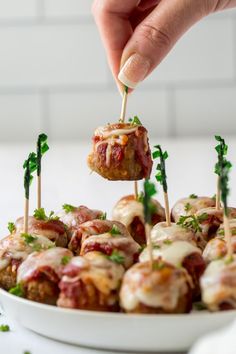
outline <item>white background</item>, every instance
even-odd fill
[[[107,65],[102,45],[90,12],[92,0],[0,0],[0,141],[16,141],[33,140],[38,132],[43,130],[48,133],[52,139],[78,140],[82,138],[87,139],[91,136],[95,126],[116,120],[120,112],[120,98]],[[175,48],[149,79],[139,87],[129,100],[129,115],[138,114],[153,136],[174,136],[207,135],[216,133],[227,134],[236,133],[236,10],[229,10],[219,14],[214,14],[195,26],[181,39]]]

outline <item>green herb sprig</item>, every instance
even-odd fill
[[[139,118],[137,117],[139,116],[134,116],[133,120],[132,118],[128,118],[130,119],[128,120],[131,125],[137,125],[142,126],[142,124]]]
[[[64,204],[62,207],[63,209],[66,213],[72,212],[77,208],[75,206],[68,204]]]
[[[10,329],[9,325],[5,324],[1,324],[3,325],[0,325],[0,332],[9,332],[10,330]]]
[[[120,235],[121,233],[118,227],[116,226],[118,225],[113,224],[113,225],[110,231],[108,232],[113,236]]]
[[[38,220],[50,221],[55,220],[59,220],[59,217],[57,216],[55,216],[54,211],[51,211],[49,214],[49,216],[46,215],[45,210],[44,208],[38,208],[40,209],[36,209],[34,210],[34,214],[33,216]]]
[[[200,223],[201,223],[207,219],[208,217],[207,213],[204,213],[197,217],[195,215],[181,216],[180,217],[178,223],[177,221],[177,225],[179,225],[183,227],[184,228],[189,229],[195,232],[195,233],[200,232],[202,232],[202,227],[201,229]]]
[[[124,256],[120,254],[121,253],[115,250],[113,250],[112,254],[108,256],[107,255],[107,259],[108,259],[118,264],[122,264],[123,265],[125,260]]]
[[[9,290],[9,293],[19,297],[24,297],[24,291],[22,286],[19,282],[17,285]]]
[[[228,145],[226,145],[225,140],[220,136],[215,136],[215,138],[218,143],[218,144],[215,148],[215,149],[217,153],[218,160],[216,164],[215,165],[215,172],[219,177],[221,174],[221,173],[223,166],[224,161],[225,163],[225,158],[227,154],[228,150]]]
[[[144,183],[144,193],[142,199],[144,209],[144,213],[145,223],[149,224],[150,225],[152,220],[153,210],[153,204],[151,198],[157,193],[155,185],[153,183],[146,179]]]
[[[8,222],[8,229],[10,233],[11,234],[15,232],[16,230],[15,224],[12,222]]]
[[[156,170],[158,171],[156,175],[155,176],[156,179],[163,187],[164,192],[167,193],[168,189],[167,180],[166,170],[165,161],[167,160],[168,156],[168,155],[167,151],[163,152],[161,146],[159,145],[157,145],[153,147],[157,150],[152,153],[153,159],[159,158],[160,159],[160,163],[157,164]]]
[[[220,172],[220,184],[221,198],[223,205],[224,209],[224,213],[227,217],[228,215],[228,198],[230,190],[229,187],[229,173],[232,167],[232,164],[228,161],[225,159],[223,159]]]

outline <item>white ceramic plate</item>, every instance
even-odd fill
[[[118,313],[111,313],[64,309],[37,303],[17,297],[8,293],[4,290],[0,290],[0,302],[5,313],[27,328],[45,336],[68,343],[96,348],[107,349],[133,351],[177,351],[186,350],[201,336],[210,331],[216,330],[229,323],[236,317],[236,311],[229,311],[216,313],[200,312],[182,315],[129,315]]]

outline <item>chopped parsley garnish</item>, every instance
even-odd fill
[[[109,256],[107,256],[108,259],[118,264],[124,264],[125,258],[125,257],[118,252],[119,251],[113,250],[112,254]]]
[[[193,309],[197,311],[202,311],[207,309],[206,305],[202,302],[201,301],[193,303]]]
[[[144,245],[140,245],[140,247],[138,251],[139,253],[143,253],[141,252],[146,248],[146,244],[142,244]]]
[[[186,212],[190,211],[192,209],[192,205],[190,203],[186,203],[184,209]]]
[[[197,199],[199,197],[195,194],[192,194],[188,197],[191,199]]]
[[[167,245],[171,245],[172,243],[172,241],[168,239],[164,240],[163,243]]]
[[[23,288],[21,284],[17,284],[17,285],[9,290],[9,293],[19,297],[24,297],[24,293]]]
[[[33,216],[38,220],[48,221],[55,220],[59,220],[59,217],[54,215],[54,211],[51,211],[48,217],[47,214],[46,216],[45,209],[43,208],[39,208],[34,211],[34,215]]]
[[[35,243],[32,245],[33,251],[38,252],[42,250],[42,246],[38,243]]]
[[[1,325],[0,326],[0,332],[9,332],[10,330],[10,329],[9,325],[3,324]]]
[[[144,192],[142,200],[143,205],[144,209],[144,213],[145,221],[146,223],[151,224],[151,221],[153,213],[156,211],[156,207],[154,212],[153,204],[152,199],[151,201],[152,196],[153,196],[157,193],[155,185],[148,180],[145,180],[144,185]]]
[[[72,212],[77,208],[74,206],[69,204],[65,204],[61,207],[65,210],[66,213]]]
[[[11,234],[16,230],[15,224],[12,222],[8,222],[8,229]]]
[[[130,124],[135,125],[142,125],[141,121],[139,120],[138,116],[134,116],[133,120],[132,118],[129,118],[129,120]]]
[[[31,352],[29,351],[24,351],[24,353],[22,354],[31,354]]]
[[[161,248],[160,245],[155,245],[157,244],[153,245],[153,249],[160,249]]]
[[[70,256],[63,256],[61,260],[61,264],[64,265],[66,265],[70,262],[71,258]]]
[[[162,270],[165,266],[165,264],[161,261],[154,261],[153,266],[153,270]]]
[[[100,221],[101,220],[106,220],[107,218],[107,213],[105,212],[103,213],[99,216]]]
[[[49,147],[47,141],[48,138],[46,134],[43,133],[38,136],[37,145],[37,176],[40,176],[41,172],[41,161],[42,157],[49,149]]]
[[[224,229],[220,229],[217,233],[218,235],[223,236],[225,235]]]
[[[234,261],[234,257],[232,256],[227,256],[225,260],[225,264],[227,265],[233,262]]]
[[[38,239],[37,236],[34,236],[30,234],[24,233],[22,233],[21,236],[24,240],[26,244],[30,244],[29,245],[31,244]]]
[[[30,186],[32,182],[33,178],[33,171],[34,173],[37,169],[37,157],[35,153],[33,152],[29,154],[28,159],[24,161],[23,167],[25,171],[24,176],[24,181],[25,197],[28,201],[29,197],[29,194]]]
[[[118,225],[113,224],[112,228],[109,233],[112,235],[120,235],[120,231],[118,227],[116,226]]]
[[[179,225],[183,227],[184,228],[190,229],[196,233],[197,232],[201,232],[202,230],[201,226],[200,225],[201,222],[207,219],[208,215],[205,213],[203,213],[203,214],[198,217],[197,217],[194,215],[184,216],[180,216],[179,220],[177,223],[177,225]]]

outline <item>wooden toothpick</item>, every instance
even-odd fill
[[[36,171],[37,166],[36,161],[36,154],[34,153],[30,153],[27,160],[25,160],[23,167],[25,171],[24,176],[24,186],[25,194],[24,213],[24,233],[28,233],[28,227],[29,209],[29,201],[30,189],[30,185],[33,179],[33,177],[32,173],[35,171]]]
[[[150,269],[151,273],[153,269],[153,248],[151,238],[151,227],[149,223],[145,223],[145,228],[146,240],[148,251],[149,257]]]
[[[28,234],[26,233],[28,233],[28,226],[29,210],[29,199],[25,198],[24,211],[24,233]]]
[[[122,104],[120,118],[120,122],[123,123],[124,123],[126,115],[127,102],[128,94],[128,88],[126,85],[124,88],[123,95]]]
[[[230,228],[228,216],[224,213],[224,227],[225,237],[227,248],[227,258],[230,259],[231,259],[233,254],[232,239],[232,233]]]
[[[167,226],[171,226],[170,210],[169,203],[168,193],[166,192],[164,192],[164,198],[165,208],[165,212],[166,222]]]
[[[138,182],[136,181],[134,181],[134,195],[136,200],[138,200]]]

